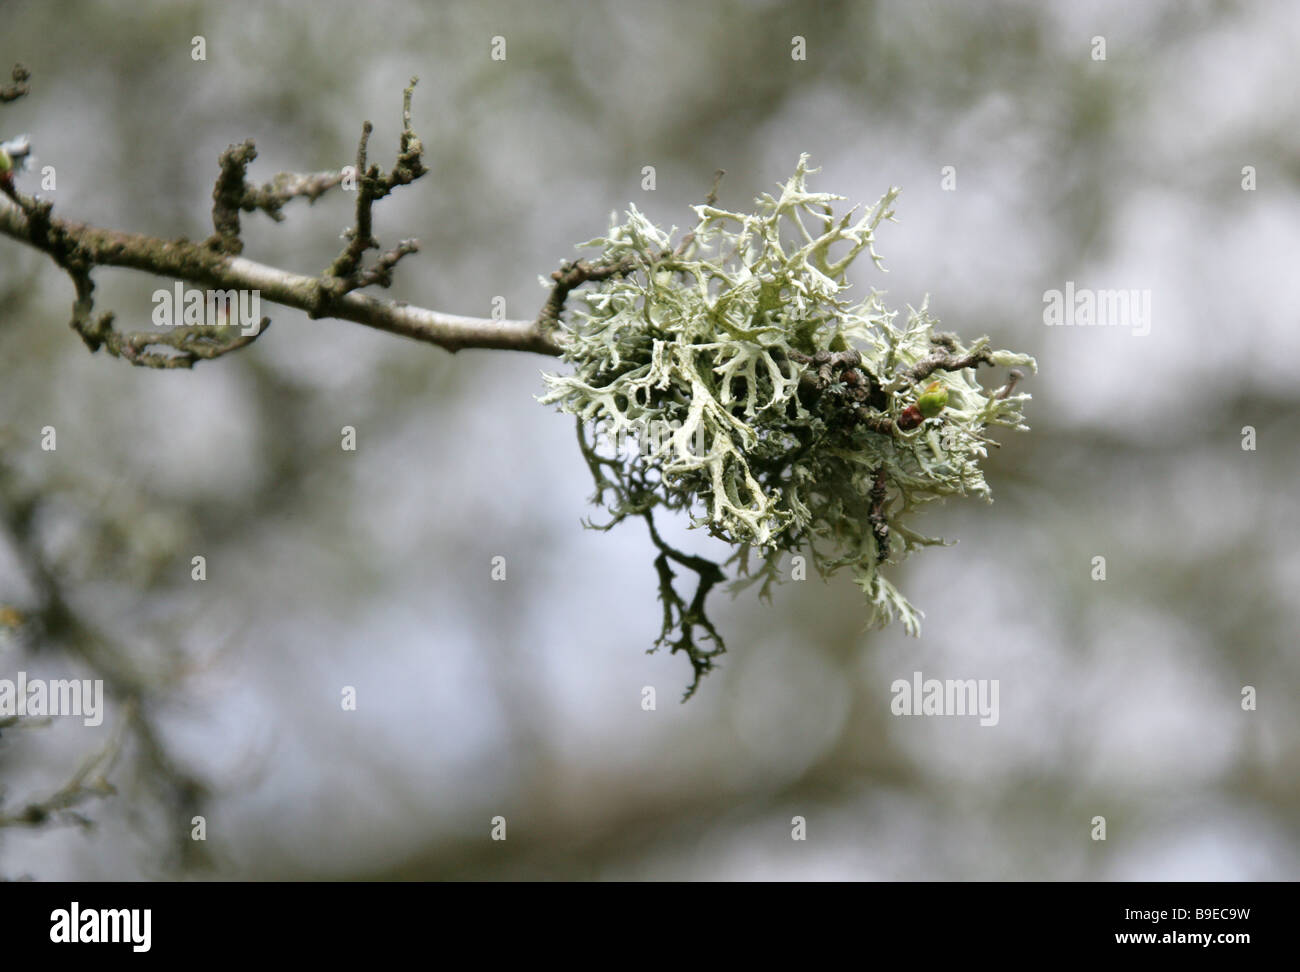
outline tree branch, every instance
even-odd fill
[[[196,361],[220,356],[249,344],[258,334],[222,337],[233,329],[221,324],[122,334],[113,331],[113,314],[94,315],[92,270],[101,266],[132,269],[216,290],[254,291],[273,303],[302,310],[314,318],[329,317],[350,321],[453,351],[474,347],[558,355],[561,350],[551,335],[570,289],[587,279],[602,279],[599,273],[575,272],[567,264],[537,320],[500,320],[453,315],[357,293],[357,289],[375,284],[389,286],[396,263],[419,247],[415,240],[404,240],[381,254],[372,267],[361,265],[366,250],[382,248],[372,233],[371,206],[399,186],[408,184],[427,172],[421,161],[422,144],[409,126],[413,81],[404,94],[402,131],[396,165],[389,173],[366,161],[370,122],[365,124],[358,152],[356,221],[341,255],[319,276],[307,276],[242,258],[239,212],[261,210],[279,221],[283,204],[300,195],[312,200],[344,181],[344,173],[282,174],[258,189],[245,183],[246,168],[257,155],[251,140],[224,151],[213,193],[213,235],[201,243],[102,228],[52,216],[52,203],[23,195],[14,188],[11,176],[0,185],[0,233],[45,252],[74,279],[76,294],[71,324],[93,351],[101,347],[133,364],[150,367],[191,367]],[[14,68],[14,85],[3,90],[7,101],[26,94],[26,70]]]
[[[68,780],[60,788],[45,799],[26,802],[16,813],[4,811],[0,800],[0,827],[39,827],[54,823],[72,823],[89,830],[93,825],[90,819],[75,810],[77,806],[90,800],[114,795],[117,791],[106,777],[121,750],[123,733],[120,727],[104,748],[88,756]]]
[[[913,383],[920,383],[936,370],[959,371],[968,368],[973,368],[980,364],[993,364],[992,353],[988,348],[982,346],[964,355],[955,353],[956,345],[954,336],[944,333],[933,335],[932,344],[944,350],[937,350],[926,356],[904,371],[904,376]]]
[[[50,218],[46,227],[38,231],[17,207],[0,201],[0,232],[55,256],[49,236],[61,239],[69,252],[76,251],[91,265],[129,268],[218,289],[258,289],[265,300],[311,313],[319,307],[321,284],[319,278],[295,273],[239,257],[224,257],[185,239],[169,240]],[[327,316],[346,320],[455,351],[471,347],[519,350],[558,356],[559,348],[538,327],[536,321],[483,319],[453,315],[352,292],[330,302]]]

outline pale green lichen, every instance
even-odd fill
[[[577,417],[580,445],[597,483],[596,501],[611,515],[603,530],[634,514],[647,519],[655,545],[665,624],[658,643],[688,654],[696,673],[688,697],[724,645],[704,611],[704,597],[725,575],[718,565],[665,545],[653,524],[654,507],[687,511],[694,524],[733,545],[738,588],[761,580],[761,597],[782,577],[783,556],[805,554],[823,576],[847,566],[867,597],[872,623],[902,622],[909,633],[918,634],[920,614],[881,572],[919,546],[943,542],[917,533],[910,523],[922,505],[953,494],[990,495],[978,462],[987,455],[989,426],[1026,430],[1020,409],[1029,396],[980,386],[977,365],[1036,368],[1030,356],[988,349],[985,337],[965,346],[954,335],[936,333],[924,302],[899,327],[875,290],[855,302],[845,272],[864,251],[879,266],[873,243],[877,226],[893,216],[893,188],[868,211],[835,217],[830,206],[842,196],[808,190],[806,155],[778,196],[762,195],[753,214],[732,213],[709,204],[694,206],[699,222],[678,245],[634,207],[607,235],[583,245],[602,250],[591,266],[617,270],[574,296],[581,302],[555,335],[574,373],[545,375],[550,390],[542,399]],[[923,417],[916,400],[937,379],[947,391],[946,405],[932,418]],[[671,563],[693,569],[701,580],[689,603],[674,590]]]

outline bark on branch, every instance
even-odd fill
[[[239,212],[263,211],[273,219],[282,219],[281,207],[295,197],[313,200],[343,182],[345,173],[281,174],[262,187],[250,187],[245,180],[247,167],[257,155],[251,141],[230,147],[222,156],[213,194],[214,235],[201,242],[107,229],[54,216],[52,204],[20,193],[9,170],[0,179],[0,233],[44,252],[72,277],[76,291],[71,324],[93,351],[102,348],[134,364],[151,367],[183,367],[245,347],[258,335],[240,335],[236,328],[206,325],[122,334],[114,329],[112,313],[94,314],[92,271],[100,267],[127,268],[214,290],[258,291],[261,299],[307,312],[313,318],[339,318],[454,351],[470,347],[560,354],[552,334],[569,291],[584,277],[566,265],[542,311],[535,320],[504,320],[459,316],[359,293],[360,287],[390,285],[397,262],[419,248],[415,240],[404,240],[384,251],[373,235],[372,206],[396,188],[411,183],[427,171],[421,162],[422,144],[409,126],[413,81],[404,94],[403,125],[396,164],[388,173],[366,159],[371,125],[366,121],[358,150],[356,223],[340,256],[318,276],[299,274],[242,257]],[[14,84],[4,89],[5,101],[27,94],[26,69],[14,68]],[[383,250],[371,265],[363,265],[363,256],[371,249]]]
[[[0,200],[0,233],[49,252],[49,245],[41,242],[52,234],[66,239],[75,253],[84,257],[88,265],[130,268],[215,289],[257,289],[266,300],[313,314],[321,304],[321,278],[295,273],[241,257],[223,256],[201,244],[182,239],[170,240],[50,218],[48,227],[38,233],[18,207]],[[330,301],[321,315],[350,321],[455,351],[471,347],[520,350],[555,355],[560,351],[533,321],[484,319],[454,315],[352,292]]]

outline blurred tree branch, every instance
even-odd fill
[[[97,756],[92,755],[70,781],[47,800],[31,803],[15,815],[0,814],[0,824],[36,826],[53,821],[84,800],[116,792],[106,778],[127,738],[133,744],[132,756],[164,806],[176,859],[186,866],[206,863],[207,846],[190,839],[189,829],[194,816],[202,814],[209,789],[200,778],[175,760],[164,742],[157,711],[173,680],[138,658],[139,652],[123,643],[81,610],[67,592],[68,582],[50,560],[40,538],[38,525],[42,508],[61,499],[55,492],[24,487],[8,465],[0,460],[0,526],[25,569],[26,578],[37,595],[31,611],[8,610],[5,620],[28,645],[59,648],[88,666],[103,683],[106,693],[121,705],[121,725],[113,741]],[[77,815],[72,822],[88,823]]]
[[[45,799],[27,802],[13,814],[3,810],[3,793],[0,791],[0,828],[17,826],[38,827],[54,823],[71,823],[86,829],[93,827],[93,821],[74,809],[81,804],[97,798],[115,795],[117,791],[107,779],[121,749],[123,734],[120,728],[106,746],[86,757],[78,768],[60,788]],[[0,719],[0,729],[35,721],[18,717]],[[123,727],[133,716],[130,706]]]

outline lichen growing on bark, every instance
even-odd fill
[[[925,304],[899,319],[874,289],[856,300],[845,273],[864,252],[879,267],[874,241],[876,228],[893,216],[894,188],[868,210],[835,217],[831,204],[844,197],[808,189],[806,155],[778,196],[762,195],[751,215],[696,205],[697,224],[677,244],[633,206],[608,235],[582,245],[601,250],[589,265],[607,270],[578,299],[556,336],[573,373],[546,375],[547,402],[576,417],[581,449],[596,481],[595,501],[609,514],[604,530],[633,515],[645,518],[659,553],[656,562],[665,617],[658,645],[687,653],[695,671],[688,698],[723,649],[723,640],[705,613],[705,598],[731,567],[740,588],[757,581],[765,598],[793,555],[806,557],[823,576],[848,568],[867,597],[872,623],[899,622],[916,635],[921,615],[886,577],[884,569],[920,546],[944,542],[915,531],[915,513],[927,503],[952,495],[990,496],[981,468],[994,426],[1025,430],[1021,408],[1029,395],[1013,393],[1017,370],[987,389],[979,382],[978,365],[1035,369],[1033,358],[938,332]],[[724,566],[666,545],[653,523],[656,508],[685,512],[696,525],[735,548]],[[695,571],[700,581],[689,600],[674,588],[673,565]]]

